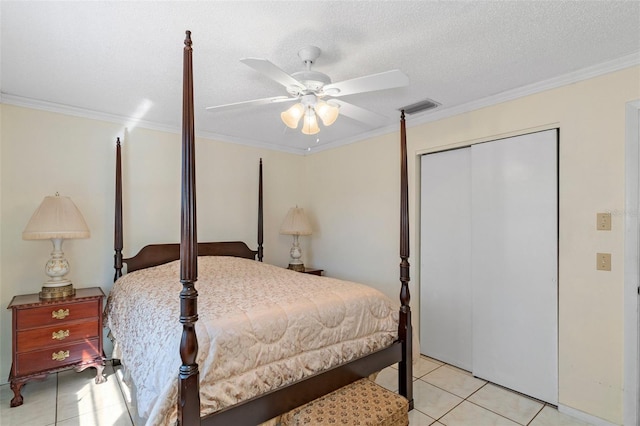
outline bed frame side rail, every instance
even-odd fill
[[[216,412],[201,419],[201,424],[208,426],[222,426],[240,424],[259,424],[280,415],[360,379],[368,376],[388,366],[401,361],[402,353],[402,342],[396,341],[391,346],[377,351],[366,356],[344,364],[302,380]]]

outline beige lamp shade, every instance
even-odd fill
[[[55,196],[46,196],[38,208],[34,213],[23,232],[22,237],[26,240],[54,239],[90,238],[90,231],[82,215],[76,206],[69,197],[57,195],[57,192]]]
[[[53,245],[53,250],[50,258],[45,265],[45,273],[50,277],[43,285],[42,290],[39,294],[41,299],[54,299],[67,297],[75,295],[75,290],[70,280],[65,277],[69,271],[69,263],[64,256],[62,245],[64,239],[89,238],[90,232],[82,215],[70,198],[61,196],[57,192],[55,196],[46,196],[31,218],[23,232],[23,240],[37,240],[50,239]]]
[[[294,208],[290,208],[281,226],[280,231],[281,234],[290,235],[311,235],[312,231],[311,227],[307,219],[303,208],[295,207]]]

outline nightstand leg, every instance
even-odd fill
[[[106,382],[107,378],[103,374],[105,363],[103,358],[75,367],[75,372],[80,372],[88,368],[92,367],[96,368],[97,373],[95,379],[95,384],[100,384]]]
[[[95,384],[99,384],[103,383],[107,381],[107,378],[103,375],[104,365],[105,364],[96,364],[95,366],[97,373],[95,379]]]
[[[21,394],[21,390],[22,388],[25,383],[24,381],[13,381],[13,379],[10,383],[10,387],[12,390],[14,394],[14,398],[12,399],[10,403],[10,407],[15,407],[19,406],[23,404],[23,398]]]

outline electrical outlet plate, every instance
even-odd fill
[[[596,269],[598,270],[607,271],[611,271],[611,254],[609,253],[597,253],[597,262]]]
[[[597,230],[611,230],[611,213],[597,213]]]

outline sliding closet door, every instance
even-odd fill
[[[552,130],[476,145],[472,149],[472,247],[471,266],[472,270],[473,374],[477,376],[542,400],[558,404],[557,289],[557,130]]]
[[[471,267],[470,263],[471,233],[471,177],[470,148],[454,150],[425,155],[421,159],[421,234],[420,347],[424,354],[467,370],[471,370]]]

